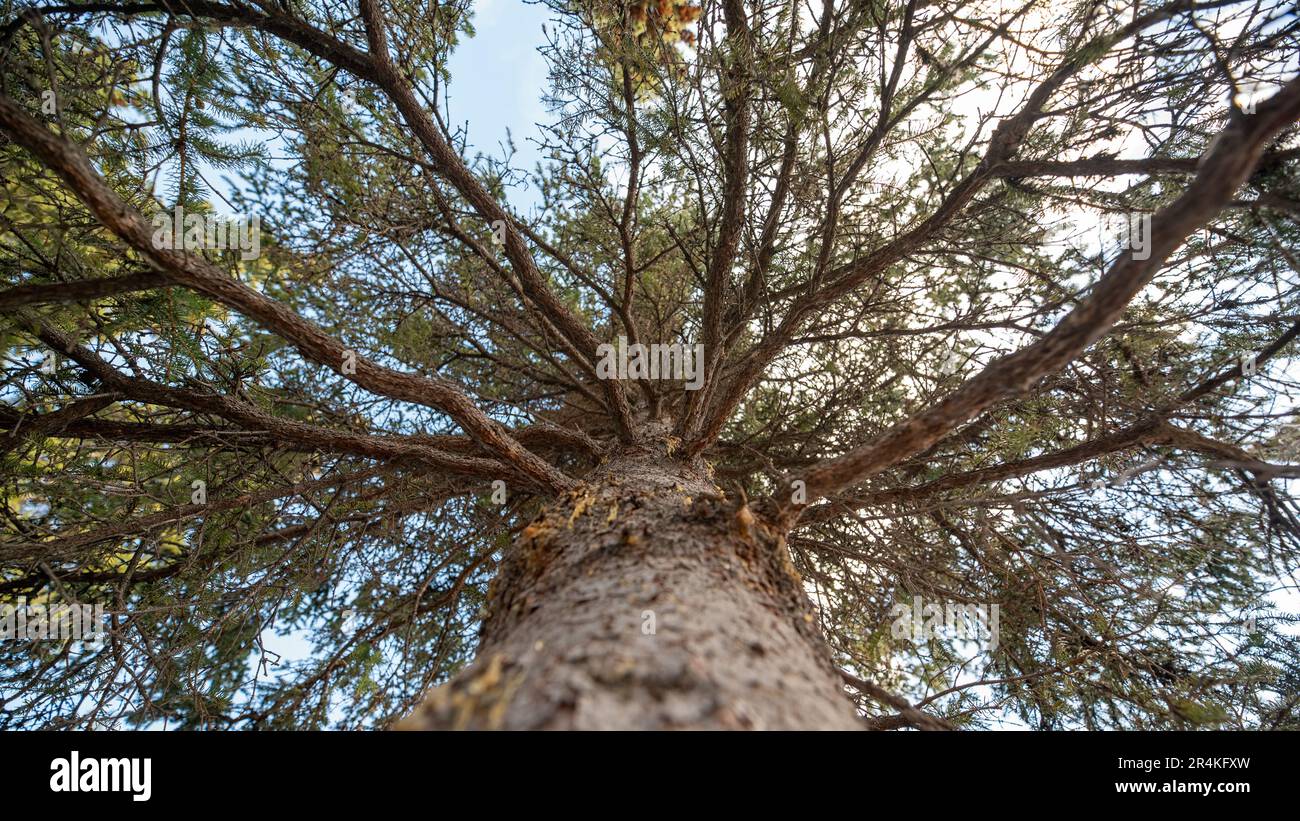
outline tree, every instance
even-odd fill
[[[470,3],[152,0],[6,6],[0,94],[4,321],[2,606],[100,603],[110,615],[100,641],[3,641],[0,726],[679,728],[1297,727],[1300,657],[1286,600],[1300,556],[1294,340],[1300,333],[1300,79],[1293,79],[1300,27],[1293,4],[1212,0],[1055,2],[548,0],[545,162],[529,172],[473,150],[447,116],[448,57],[473,28]],[[302,659],[281,659],[266,641],[291,634],[312,648]],[[523,185],[538,193],[534,208],[509,205]]]

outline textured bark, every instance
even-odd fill
[[[781,535],[754,518],[750,509],[724,497],[705,473],[648,446],[630,448],[593,472],[584,482],[552,504],[517,537],[492,588],[477,661],[444,687],[436,688],[413,714],[398,725],[403,729],[708,729],[854,729],[862,727],[842,688]]]

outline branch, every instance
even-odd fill
[[[1255,114],[1241,117],[1219,133],[1206,154],[1197,175],[1182,195],[1152,216],[1149,258],[1137,260],[1131,251],[1124,253],[1095,285],[1091,295],[1040,340],[994,362],[932,408],[896,424],[863,445],[838,458],[817,463],[802,475],[810,499],[827,495],[863,479],[928,448],[959,425],[971,419],[996,402],[1027,391],[1042,378],[1057,371],[1107,333],[1131,300],[1150,280],[1185,238],[1218,213],[1252,172],[1269,140],[1300,116],[1300,77],[1289,82],[1278,94],[1258,106]],[[801,506],[791,507],[794,520]]]
[[[89,349],[76,343],[71,336],[45,323],[29,312],[23,311],[17,315],[20,324],[29,327],[41,341],[75,361],[106,388],[142,401],[216,415],[244,426],[244,430],[267,434],[275,441],[286,441],[329,452],[350,454],[383,460],[410,459],[458,475],[487,478],[498,478],[514,472],[506,465],[494,460],[449,454],[415,442],[413,437],[379,436],[332,430],[274,416],[250,404],[230,397],[173,388],[146,379],[124,376]]]
[[[572,480],[523,448],[466,396],[460,386],[446,379],[405,374],[384,367],[352,351],[285,306],[244,285],[201,257],[181,252],[153,247],[151,229],[142,216],[103,182],[79,147],[33,120],[11,99],[0,96],[0,127],[58,174],[104,225],[173,280],[253,318],[295,345],[307,359],[326,366],[371,392],[444,411],[482,445],[550,492],[560,492],[572,485]],[[355,360],[355,373],[343,373],[344,360]]]
[[[94,396],[81,398],[58,410],[41,414],[28,414],[12,413],[12,425],[7,436],[0,440],[0,454],[6,453],[17,445],[20,432],[24,437],[57,432],[113,404],[118,398],[110,393]],[[0,422],[5,422],[8,408],[0,408]]]
[[[257,505],[280,498],[302,495],[316,490],[350,484],[373,478],[389,470],[389,466],[378,466],[361,471],[252,492],[214,502],[184,505],[95,530],[66,535],[57,535],[46,541],[3,545],[5,561],[12,562],[21,559],[21,551],[27,551],[31,557],[46,561],[60,559],[83,547],[127,536],[142,535],[187,519],[233,510],[246,511]]]
[[[173,283],[163,274],[149,272],[123,276],[61,283],[18,286],[0,292],[0,310],[28,305],[85,301],[125,293],[167,287]]]
[[[1179,444],[1186,447],[1189,440],[1184,431],[1169,424],[1166,418],[1179,408],[1237,377],[1244,376],[1241,362],[1205,379],[1137,422],[1105,436],[1054,453],[1044,454],[1010,463],[949,475],[924,484],[864,494],[848,499],[833,499],[825,504],[809,508],[800,518],[801,523],[811,524],[835,518],[845,512],[872,506],[919,500],[940,492],[1022,476],[1044,470],[1075,465],[1103,455],[1141,445],[1160,444]],[[1300,322],[1296,322],[1285,332],[1256,355],[1255,364],[1260,367],[1300,336]],[[1268,469],[1279,470],[1284,466],[1268,465]]]
[[[1015,178],[1036,176],[1069,177],[1119,176],[1132,174],[1151,175],[1166,173],[1195,174],[1201,158],[1169,158],[1159,157],[1128,159],[1098,157],[1069,161],[1014,161],[1002,163],[992,170],[993,176],[1001,178]],[[1300,156],[1300,148],[1266,153],[1261,157],[1259,165],[1261,169],[1281,164]]]
[[[916,486],[890,489],[826,503],[809,509],[800,518],[800,523],[810,524],[836,518],[844,512],[868,507],[922,499],[945,491],[1022,476],[1045,470],[1078,464],[1110,453],[1140,445],[1170,443],[1174,435],[1157,419],[1147,419],[1108,435],[1064,450],[990,467],[953,474]]]
[[[436,171],[456,188],[486,222],[504,224],[504,251],[525,293],[577,349],[592,362],[597,360],[600,341],[551,291],[526,246],[513,218],[470,171],[453,148],[443,138],[429,114],[416,98],[409,81],[398,72],[390,59],[382,16],[373,0],[362,0],[361,7],[371,51],[362,70],[348,68],[352,73],[375,84],[388,96],[429,154]],[[629,443],[633,439],[630,407],[621,383],[615,379],[601,380],[619,438]]]
[[[944,719],[924,713],[902,698],[878,686],[841,669],[839,673],[844,681],[864,694],[879,702],[898,710],[901,716],[909,723],[923,731],[956,731],[955,727]]]
[[[731,269],[737,254],[745,216],[745,194],[748,180],[752,42],[748,21],[742,0],[725,0],[723,8],[728,40],[732,46],[724,59],[725,73],[721,86],[723,96],[725,128],[722,162],[724,175],[718,241],[709,263],[703,301],[702,327],[705,358],[703,389],[690,395],[681,430],[692,433],[716,378],[721,356],[723,299],[728,291]]]
[[[913,252],[956,218],[987,182],[995,178],[994,169],[1011,158],[1038,119],[1050,96],[1075,74],[1106,54],[1116,44],[1147,28],[1199,5],[1180,0],[1140,16],[1113,32],[1099,36],[1079,47],[1033,90],[1017,113],[1001,121],[991,136],[983,158],[972,172],[955,184],[933,213],[915,227],[860,258],[839,267],[812,283],[804,283],[788,295],[799,294],[776,329],[765,335],[738,363],[710,409],[698,436],[687,444],[687,453],[699,454],[714,441],[731,414],[774,358],[787,347],[806,319]],[[823,278],[826,286],[807,291],[809,285],[819,284]],[[1217,0],[1208,6],[1225,5],[1228,0]]]
[[[227,437],[238,437],[238,446],[274,446],[280,449],[307,452],[335,452],[307,442],[289,442],[266,431],[249,431],[242,428],[190,423],[160,424],[85,417],[117,400],[111,397],[100,406],[98,396],[74,401],[68,407],[45,414],[28,413],[6,406],[0,406],[0,433],[12,438],[27,438],[38,435],[60,438],[91,439],[138,443],[181,443],[207,438],[222,442]],[[511,436],[534,452],[564,451],[578,452],[597,457],[605,453],[598,441],[580,431],[541,424],[509,430]],[[475,454],[480,452],[479,444],[467,436],[447,435],[412,435],[404,439],[413,445],[422,445],[451,454]],[[0,439],[0,452],[15,446]]]
[[[1176,447],[1218,457],[1218,461],[1211,463],[1216,467],[1250,471],[1261,480],[1265,480],[1278,477],[1300,477],[1300,465],[1270,463],[1257,459],[1240,447],[1232,443],[1222,442],[1189,429],[1171,426],[1172,430],[1170,444]]]

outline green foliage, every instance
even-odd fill
[[[1041,337],[1082,300],[1121,250],[1110,233],[1062,247],[1061,216],[1095,225],[1173,203],[1189,173],[1006,176],[981,161],[990,135],[1060,63],[1080,66],[1054,93],[1011,159],[1047,163],[1139,156],[1195,160],[1227,121],[1220,65],[1201,31],[1180,17],[1107,48],[1081,45],[1132,20],[1132,7],[1042,3],[1013,20],[977,4],[962,9],[881,1],[839,4],[822,20],[786,3],[754,7],[752,43],[728,36],[717,4],[554,1],[545,53],[549,70],[541,166],[525,174],[506,153],[452,162],[471,151],[443,107],[450,53],[473,31],[469,3],[382,2],[393,68],[448,149],[432,153],[392,94],[338,57],[372,48],[354,7],[294,1],[288,11],[321,36],[305,46],[266,21],[236,27],[157,11],[66,10],[15,28],[0,58],[3,97],[82,147],[103,181],[146,220],[180,207],[206,218],[261,215],[260,256],[210,248],[191,252],[381,367],[458,383],[474,405],[511,430],[545,424],[613,444],[614,424],[585,356],[539,306],[538,282],[599,342],[636,331],[644,343],[702,340],[707,282],[719,278],[724,375],[771,353],[703,454],[720,486],[780,501],[791,477],[939,404],[988,363]],[[0,726],[78,727],[101,721],[170,728],[384,727],[472,659],[496,564],[544,500],[512,479],[506,506],[491,501],[490,478],[421,463],[418,447],[479,461],[494,456],[425,403],[362,389],[339,368],[205,291],[159,284],[104,295],[7,305],[0,314],[0,601],[104,603],[115,619],[107,643],[0,641]],[[1277,342],[1300,314],[1300,172],[1287,131],[1232,206],[1187,241],[1109,333],[1052,376],[816,509],[788,537],[790,553],[820,614],[837,663],[967,727],[1296,728],[1300,667],[1293,609],[1277,591],[1293,582],[1300,550],[1294,489],[1297,455],[1295,343],[1283,344],[1254,378],[1206,381]],[[0,144],[0,294],[157,273],[33,155],[8,139]],[[1236,4],[1196,22],[1226,41],[1233,71],[1275,77],[1297,45],[1295,15]],[[890,633],[890,608],[915,599],[999,605],[998,648],[941,635],[914,642]],[[747,124],[737,254],[715,271],[727,201],[727,133],[738,118]],[[508,214],[538,278],[526,284],[481,202],[509,203],[526,184],[537,206]],[[636,417],[684,418],[690,397],[678,385],[628,388]],[[575,477],[600,462],[570,441],[525,445]],[[78,356],[47,341],[66,333],[131,385],[110,390]],[[944,219],[831,299],[818,296],[938,216]],[[1155,416],[1181,432],[1105,442]],[[396,440],[405,456],[375,455]]]

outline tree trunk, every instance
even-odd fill
[[[399,728],[546,729],[856,729],[861,727],[830,658],[782,535],[756,520],[749,509],[725,500],[703,470],[670,457],[662,446],[633,448],[596,469],[575,489],[553,503],[516,538],[491,589],[476,663],[435,691]]]

